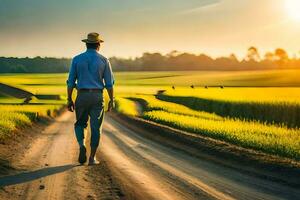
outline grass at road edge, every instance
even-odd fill
[[[139,95],[135,97],[124,97],[117,100],[118,104],[117,111],[126,115],[135,116],[139,116],[137,113],[135,102],[141,100],[145,101],[146,106],[145,110],[140,117],[152,121],[170,126],[175,128],[225,141],[239,146],[252,149],[273,155],[277,155],[297,160],[300,160],[300,129],[289,129],[285,127],[264,124],[253,121],[252,122],[234,119],[224,118],[208,113],[203,112],[195,113],[196,112],[184,106],[177,104],[161,101],[152,96],[144,95]]]

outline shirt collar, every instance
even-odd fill
[[[95,49],[87,49],[86,52],[96,52],[97,54],[97,50]]]

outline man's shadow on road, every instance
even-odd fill
[[[0,187],[1,187],[18,184],[27,182],[31,181],[44,177],[60,173],[67,171],[75,167],[81,166],[82,165],[70,164],[69,165],[57,166],[53,167],[49,167],[33,171],[25,172],[13,175],[6,176],[2,177],[0,177]]]

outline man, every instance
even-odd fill
[[[108,106],[108,111],[112,110],[114,103],[114,96],[113,91],[114,79],[111,66],[108,59],[98,53],[100,48],[100,44],[104,42],[100,37],[98,33],[89,33],[87,39],[81,40],[86,44],[87,50],[83,53],[73,58],[67,82],[68,104],[68,110],[72,112],[75,110],[76,115],[75,132],[80,149],[78,160],[80,164],[84,164],[87,160],[86,153],[86,148],[84,144],[84,130],[87,126],[88,118],[90,118],[91,136],[91,143],[90,141],[91,152],[88,164],[91,165],[98,164],[98,162],[95,158],[96,151],[99,145],[102,124],[104,116],[103,95],[103,89],[106,88],[110,99]],[[77,97],[76,97],[75,106],[72,99],[72,93],[75,86],[77,90]]]

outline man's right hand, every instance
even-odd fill
[[[108,104],[108,111],[107,109],[108,112],[112,110],[114,107],[114,100],[110,100]]]
[[[68,111],[73,112],[74,112],[74,107],[75,109],[74,102],[72,100],[68,100],[67,106],[68,110]]]

